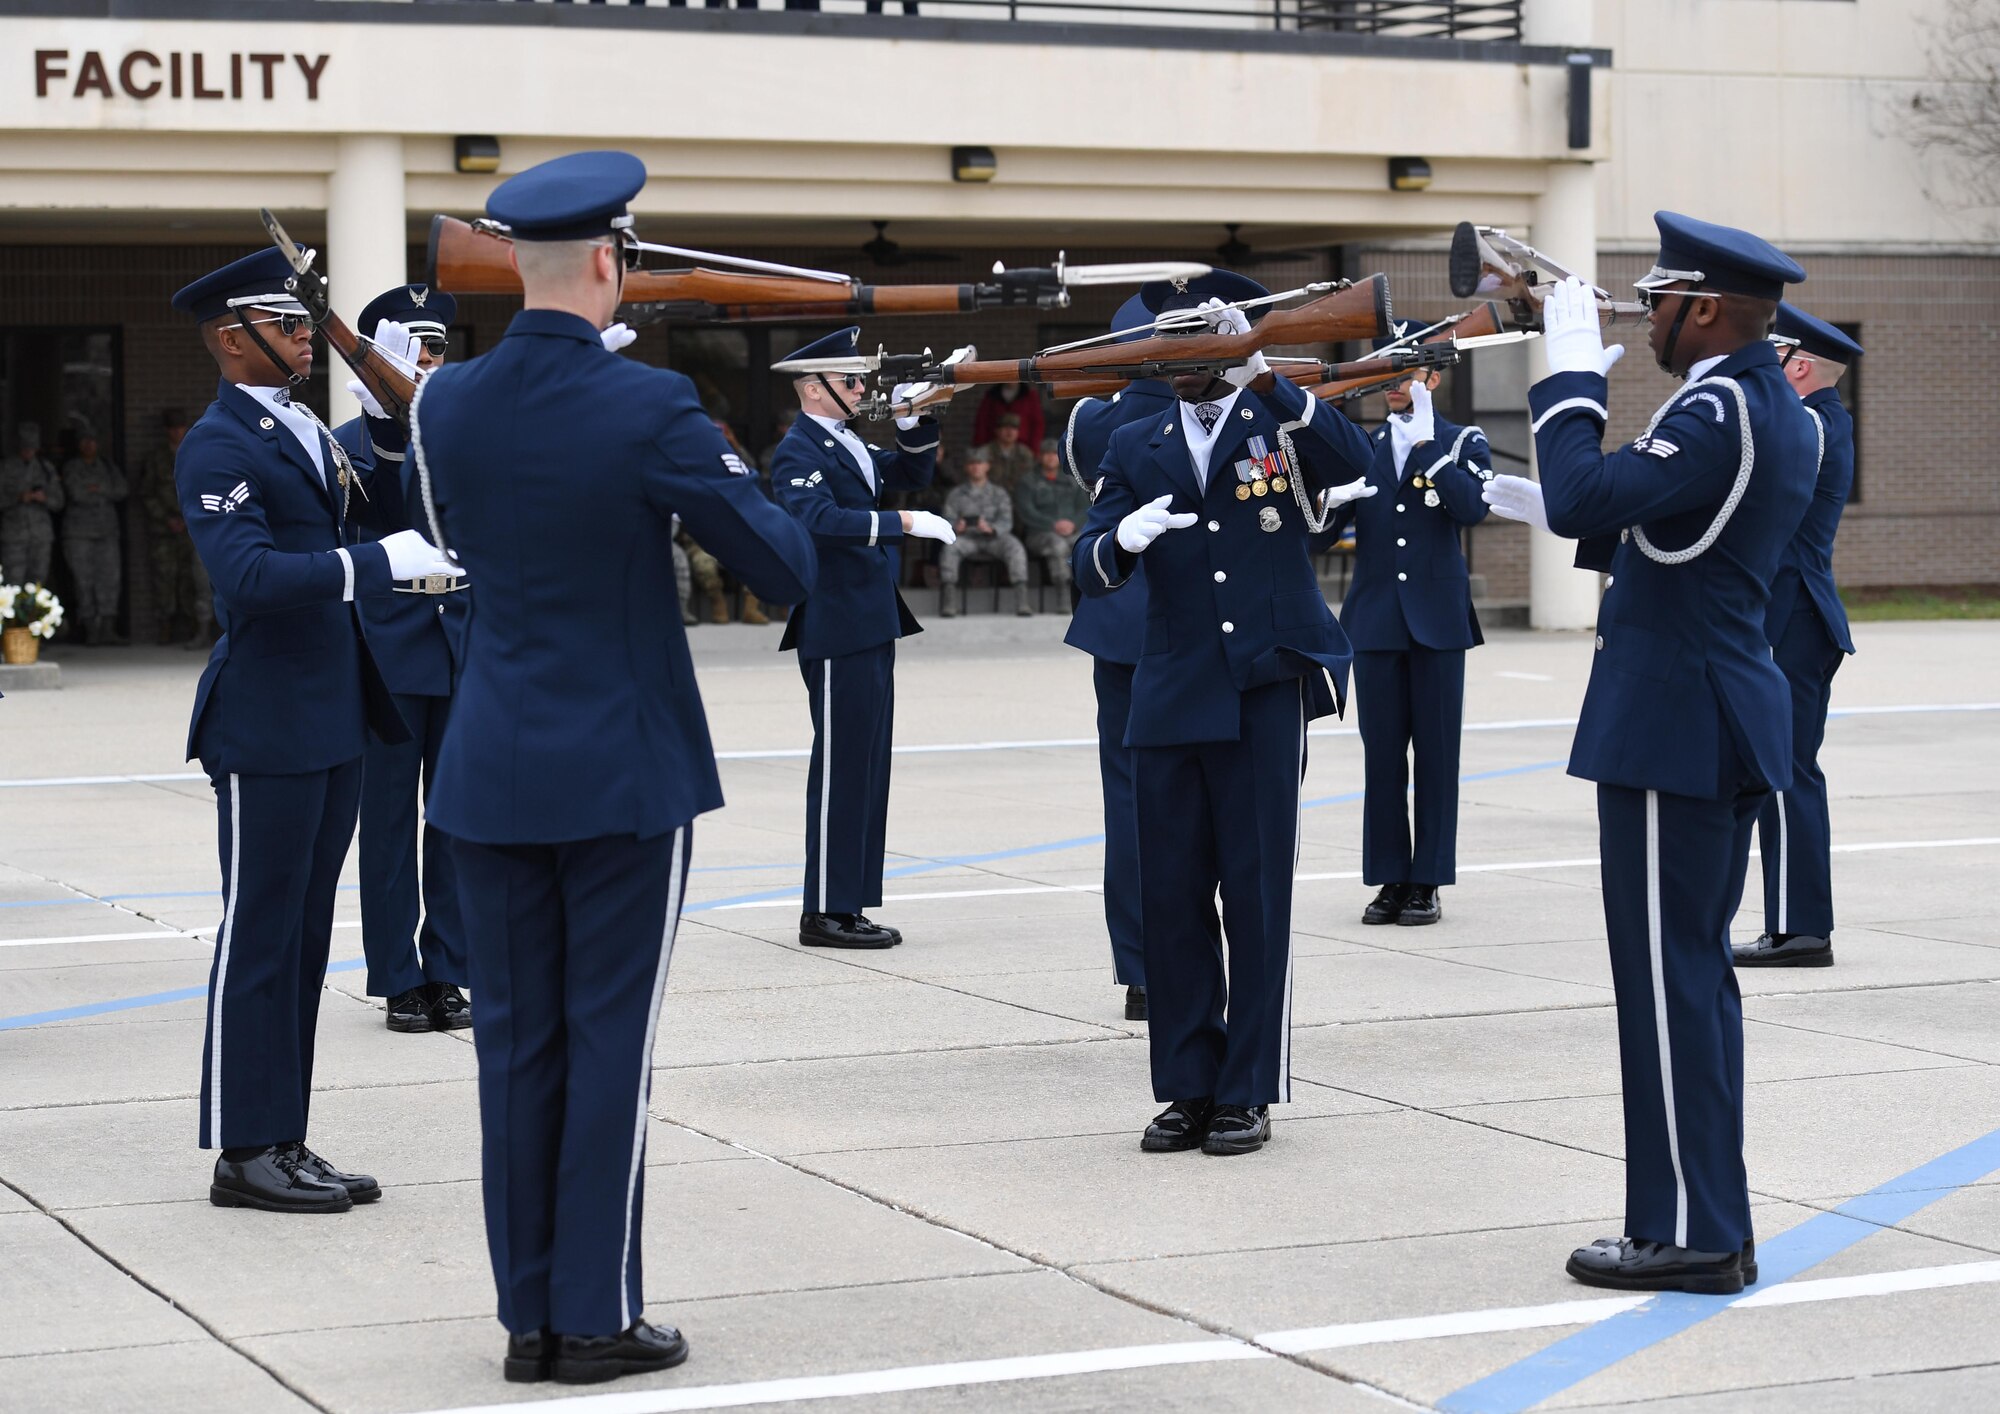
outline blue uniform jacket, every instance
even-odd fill
[[[1558,373],[1531,388],[1530,405],[1548,520],[1555,534],[1580,539],[1578,566],[1612,571],[1613,582],[1600,607],[1597,650],[1569,765],[1570,774],[1602,783],[1721,800],[1748,788],[1788,789],[1791,776],[1791,700],[1784,676],[1773,662],[1763,621],[1771,578],[1812,497],[1818,439],[1806,411],[1784,380],[1774,349],[1762,340],[1736,352],[1676,394],[1650,434],[1608,455],[1601,451],[1607,382],[1595,373]],[[1739,477],[1745,445],[1743,408],[1748,414],[1751,473],[1732,515],[1707,551],[1686,563],[1660,564],[1642,552],[1640,533],[1662,553],[1691,548],[1712,526]]]
[[[681,620],[672,557],[673,517],[763,600],[796,604],[812,586],[816,556],[799,525],[768,501],[706,415],[688,378],[606,352],[594,327],[573,313],[531,308],[520,313],[491,352],[432,372],[417,402],[414,437],[428,464],[442,531],[476,586],[462,673],[429,804],[429,818],[448,834],[480,843],[549,843],[619,835],[655,837],[723,804],[712,747]]]
[[[1834,580],[1831,563],[1837,527],[1852,489],[1854,473],[1853,420],[1833,387],[1816,391],[1804,400],[1804,406],[1818,417],[1824,433],[1824,447],[1811,503],[1796,535],[1786,547],[1773,580],[1764,624],[1769,643],[1779,643],[1801,593],[1809,596],[1833,644],[1846,654],[1855,652],[1845,611]]]
[[[824,427],[802,411],[772,457],[771,482],[781,502],[811,535],[819,553],[819,578],[810,597],[790,617],[779,647],[815,660],[848,655],[922,631],[897,589],[903,534],[899,512],[876,509],[881,491],[926,487],[934,476],[939,432],[935,421],[925,417],[912,429],[898,431],[895,452],[871,449],[878,484],[872,490],[852,456]]]
[[[1464,650],[1484,642],[1471,602],[1459,527],[1479,524],[1488,513],[1481,491],[1491,475],[1491,457],[1483,431],[1435,417],[1435,439],[1410,450],[1400,478],[1396,472],[1391,431],[1386,424],[1369,435],[1375,453],[1366,473],[1377,494],[1340,507],[1329,530],[1334,540],[1351,528],[1355,536],[1353,573],[1338,620],[1356,651],[1395,651],[1417,646],[1439,650]],[[1426,489],[1412,485],[1419,476],[1433,483],[1439,505],[1426,505]]]
[[[455,681],[470,605],[469,588],[440,596],[392,592],[358,601],[365,637],[385,684],[395,694],[449,697]],[[382,530],[415,529],[428,539],[432,536],[404,449],[406,435],[398,423],[359,416],[335,429],[335,436],[348,451],[357,468],[370,467],[369,492],[376,511],[371,518]]]
[[[264,403],[224,381],[214,402],[187,433],[176,461],[175,480],[182,516],[213,585],[215,617],[222,630],[197,688],[186,753],[214,773],[289,774],[322,770],[360,758],[370,726],[391,742],[409,740],[363,640],[353,599],[390,591],[388,558],[378,545],[356,543],[355,525],[345,517],[331,449],[323,446],[326,482],[292,432],[270,417]],[[357,490],[349,513],[361,515],[368,507]]]
[[[1241,692],[1290,678],[1307,678],[1309,716],[1338,711],[1343,702],[1352,651],[1318,585],[1307,524],[1291,492],[1237,500],[1235,465],[1254,436],[1275,448],[1280,426],[1294,434],[1312,496],[1336,474],[1351,477],[1365,469],[1371,450],[1362,430],[1281,377],[1268,397],[1244,390],[1212,452],[1207,491],[1203,493],[1181,435],[1178,406],[1116,430],[1102,462],[1104,482],[1073,555],[1074,579],[1086,596],[1099,597],[1121,591],[1140,559],[1116,546],[1117,524],[1138,507],[1171,492],[1170,513],[1194,512],[1200,517],[1192,528],[1164,532],[1146,551],[1149,610],[1134,682],[1126,745],[1145,748],[1240,739]]]
[[[1107,401],[1091,398],[1080,399],[1073,408],[1062,443],[1064,461],[1071,474],[1094,495],[1101,476],[1101,466],[1112,434],[1128,423],[1154,418],[1173,408],[1176,400],[1167,382],[1138,379]],[[1148,600],[1142,559],[1118,594],[1083,598],[1077,602],[1064,642],[1100,659],[1129,666],[1136,665],[1142,652]]]

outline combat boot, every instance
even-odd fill
[[[756,597],[746,590],[742,607],[741,622],[747,625],[760,626],[769,624],[770,620],[763,610]]]
[[[959,616],[961,609],[960,587],[956,582],[944,584],[941,588],[940,611],[942,617],[950,618]]]
[[[1024,617],[1033,616],[1035,609],[1030,605],[1029,587],[1025,582],[1015,586],[1016,605],[1015,610],[1016,615]]]
[[[707,593],[708,621],[714,624],[726,624],[730,622],[728,601],[724,593],[718,589]]]

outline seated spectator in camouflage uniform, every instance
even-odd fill
[[[95,430],[84,423],[79,427],[78,454],[64,465],[62,479],[66,507],[61,528],[65,560],[75,584],[77,616],[83,623],[88,644],[118,644],[126,641],[115,632],[122,577],[122,537],[117,503],[126,500],[129,486],[121,470],[101,454]]]
[[[1007,413],[998,417],[993,439],[984,448],[990,460],[991,480],[1011,495],[1018,485],[1036,474],[1037,456],[1029,444],[1022,440],[1021,420],[1017,414]]]
[[[1025,616],[1034,613],[1028,602],[1026,549],[1013,533],[1013,506],[1008,493],[989,479],[990,463],[983,449],[973,449],[964,460],[965,483],[954,488],[946,498],[944,515],[957,533],[957,541],[943,547],[939,556],[942,616],[954,617],[962,610],[959,582],[960,566],[967,560],[999,560],[1005,563],[1010,582],[1015,588],[1016,614]]]
[[[17,429],[17,452],[0,463],[0,579],[10,583],[47,585],[55,536],[53,515],[64,506],[64,489],[54,468],[41,457],[41,433],[38,424],[23,422]]]
[[[1022,482],[1015,490],[1016,518],[1029,555],[1042,559],[1050,584],[1066,588],[1069,582],[1071,551],[1090,509],[1090,497],[1063,469],[1058,440],[1049,437],[1041,444],[1038,474]]]
[[[183,621],[190,626],[189,646],[207,647],[209,597],[196,582],[200,567],[181,516],[174,477],[178,449],[187,429],[187,420],[179,410],[169,409],[161,415],[163,442],[148,452],[142,462],[135,500],[147,532],[147,547],[154,580],[154,598],[159,644],[174,642]]]

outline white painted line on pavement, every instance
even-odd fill
[[[1486,1333],[1592,1325],[1647,1303],[1652,1296],[1635,1294],[1523,1307],[1457,1312],[1273,1332],[1252,1337],[1085,1350],[762,1381],[592,1395],[431,1411],[437,1414],[663,1414],[1012,1382],[1184,1365],[1256,1360],[1361,1346],[1405,1343]],[[2000,1260],[1878,1273],[1863,1276],[1790,1281],[1726,1302],[1729,1309],[1804,1304],[2000,1282]]]
[[[932,891],[885,895],[883,905],[908,902],[1081,892],[1102,893],[1102,884],[1032,885],[989,889]],[[1834,852],[1849,853],[2000,845],[2000,836],[1851,843],[1832,847]],[[1458,866],[1458,873],[1469,874],[1489,872],[1523,872],[1599,866],[1597,855],[1557,859],[1498,861]],[[798,907],[796,896],[726,904],[705,911],[711,912]],[[1361,879],[1362,870],[1294,874],[1294,882],[1317,882]],[[1753,845],[1749,856],[1758,857],[1761,851]]]
[[[52,945],[71,943],[97,943],[123,941],[158,941],[190,939],[212,942],[212,934],[221,926],[218,924],[195,930],[159,930],[147,932],[109,933],[86,935],[57,935],[10,939],[0,939],[0,948]],[[362,926],[359,920],[333,922],[333,929],[355,929]]]
[[[1494,676],[1506,679],[1541,682],[1552,682],[1556,679],[1552,675],[1528,672],[1502,670],[1494,672]]]
[[[894,745],[891,750],[898,755],[975,753],[1017,750],[1094,748],[1099,744],[1097,736],[1011,740],[1005,739],[955,743]],[[0,788],[81,786],[196,781],[209,779],[202,772],[0,779]],[[1834,708],[1829,715],[1834,718],[1910,714],[1953,713],[1982,713],[2000,711],[2000,703],[1939,703]],[[1579,723],[1576,717],[1497,720],[1462,724],[1463,732],[1493,732],[1574,727]],[[720,751],[715,754],[718,761],[809,759],[809,747]],[[1357,737],[1359,728],[1343,726],[1310,730],[1308,736],[1315,738]],[[1547,681],[1552,680],[1537,674],[1502,672],[1497,676]]]

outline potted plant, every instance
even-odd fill
[[[0,584],[0,661],[10,664],[28,664],[38,661],[41,641],[51,638],[63,619],[62,602],[49,590],[40,584],[31,583],[23,585]]]

